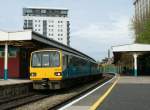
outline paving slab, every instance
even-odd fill
[[[103,86],[92,93],[86,97],[78,101],[72,105],[67,108],[63,109],[64,110],[89,110],[92,105],[97,101],[99,97],[105,93],[107,89],[111,86],[115,79],[111,81],[104,86]]]
[[[32,81],[28,79],[7,79],[9,80],[0,79],[0,86],[12,85],[26,83],[31,83]]]
[[[109,95],[108,95],[104,101],[97,109],[98,110],[149,110],[150,108],[150,77],[121,77],[117,84],[113,89]]]

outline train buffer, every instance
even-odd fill
[[[140,77],[122,76],[121,77],[117,77],[107,82],[103,85],[100,86],[94,90],[90,93],[85,94],[85,96],[81,96],[81,97],[73,101],[68,104],[63,106],[60,110],[149,110],[150,106],[149,101],[150,103],[150,77],[143,77],[145,76]]]

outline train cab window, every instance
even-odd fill
[[[50,67],[58,67],[60,64],[60,56],[59,52],[50,52]]]
[[[50,65],[49,62],[49,54],[50,53],[46,52],[42,54],[42,67],[48,67]]]
[[[33,53],[32,56],[32,67],[41,67],[41,54],[39,53]]]
[[[48,52],[50,51],[46,52],[47,51],[43,52],[36,52],[32,54],[32,67],[58,67],[60,64],[60,56],[59,52],[54,51]]]

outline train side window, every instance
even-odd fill
[[[63,71],[67,66],[67,56],[65,55],[63,55]]]

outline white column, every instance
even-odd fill
[[[5,46],[5,51],[4,64],[4,80],[7,80],[8,78],[8,45],[6,41]]]
[[[138,54],[134,53],[133,55],[134,59],[134,76],[137,76],[137,60]]]

